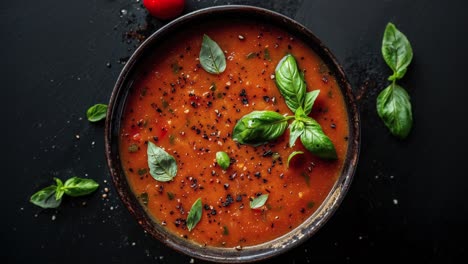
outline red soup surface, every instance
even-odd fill
[[[285,234],[299,225],[313,213],[325,199],[341,172],[347,151],[348,121],[344,100],[336,80],[315,52],[300,40],[273,26],[239,21],[238,23],[222,23],[199,25],[195,28],[189,28],[167,39],[167,43],[156,49],[142,69],[141,73],[133,85],[127,100],[120,135],[120,157],[131,188],[153,219],[174,233],[201,245],[221,247],[247,246],[263,243]],[[233,128],[241,117],[255,110],[268,110],[293,116],[275,84],[274,73],[276,65],[287,53],[295,57],[299,67],[304,73],[308,91],[321,90],[310,115],[318,121],[335,146],[338,158],[332,161],[320,159],[307,151],[298,139],[291,149],[288,144],[289,130],[273,142],[256,147],[239,144],[232,139]],[[174,157],[178,168],[177,174],[171,182],[158,182],[149,173],[147,154],[148,142],[152,142]],[[209,74],[199,65],[199,55],[203,34],[209,35],[225,52],[226,70],[218,75]],[[188,230],[186,220],[192,205],[199,197],[202,201],[203,213],[200,221],[192,231]],[[231,165],[224,172],[216,162],[217,151],[225,151],[231,159]],[[250,209],[250,200],[262,194],[270,194],[266,204],[258,209]],[[290,153],[299,150],[306,154],[294,157],[288,169],[286,162]]]

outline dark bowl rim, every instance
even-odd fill
[[[307,28],[294,20],[279,13],[262,8],[245,5],[228,5],[205,8],[192,12],[180,17],[165,25],[148,37],[133,53],[122,70],[113,89],[108,106],[108,110],[105,125],[105,156],[114,185],[120,198],[125,206],[136,219],[143,229],[168,246],[175,250],[193,257],[205,260],[225,263],[230,262],[250,262],[262,260],[276,256],[293,248],[306,241],[323,226],[338,208],[350,187],[357,165],[360,149],[360,120],[358,108],[349,82],[341,66],[335,57],[325,45]],[[315,46],[320,49],[320,58],[325,61],[329,67],[333,66],[334,75],[337,80],[346,104],[349,121],[349,127],[348,152],[343,166],[342,173],[321,206],[305,221],[295,229],[276,239],[256,246],[248,247],[253,249],[244,254],[240,250],[236,255],[232,248],[229,252],[222,248],[194,246],[194,244],[188,243],[176,236],[168,237],[157,230],[152,229],[148,221],[152,221],[146,213],[141,214],[142,209],[135,205],[135,195],[130,192],[130,197],[127,183],[121,180],[126,177],[118,174],[116,168],[121,166],[118,154],[112,152],[113,142],[118,145],[118,140],[114,141],[113,127],[115,123],[120,123],[120,118],[115,117],[118,98],[127,81],[127,78],[148,47],[158,41],[158,37],[168,31],[192,20],[202,19],[215,14],[237,12],[252,15],[261,15],[264,22],[268,18],[275,19],[274,23],[276,27],[295,29],[292,35],[300,34],[302,38],[312,41]],[[293,236],[289,236],[290,241],[263,249],[262,246],[287,237],[306,223],[309,223],[308,228],[302,235],[298,232]]]

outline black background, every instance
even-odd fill
[[[360,262],[367,261],[384,262],[410,260],[448,263],[467,256],[468,216],[468,203],[465,196],[468,179],[465,166],[467,143],[466,129],[467,73],[468,21],[464,1],[381,0],[247,1],[213,1],[186,1],[185,13],[205,7],[229,3],[261,6],[284,14],[302,23],[318,36],[335,54],[343,66],[358,98],[362,121],[362,139],[360,160],[353,184],[342,205],[328,223],[313,237],[301,246],[271,261],[277,263]],[[0,7],[1,59],[0,77],[3,125],[1,131],[1,191],[2,201],[0,250],[2,263],[181,263],[191,263],[191,258],[173,251],[143,232],[115,194],[105,162],[104,153],[103,123],[91,124],[85,118],[85,110],[95,103],[107,103],[123,63],[138,45],[138,41],[126,33],[142,28],[140,34],[147,35],[165,23],[150,18],[137,0],[104,0],[72,1],[42,0],[34,1],[4,1]],[[413,131],[407,140],[402,141],[392,137],[377,116],[375,109],[375,97],[388,83],[385,78],[391,74],[380,55],[382,32],[390,20],[410,38],[414,52],[414,59],[401,85],[407,89],[412,98],[414,121]],[[52,183],[52,177],[68,178],[72,176],[95,178],[101,185],[99,191],[88,197],[65,200],[58,210],[42,210],[28,202],[30,194]],[[105,187],[110,188],[108,200],[101,198]]]

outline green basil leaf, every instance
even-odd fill
[[[294,120],[289,127],[290,131],[289,146],[292,147],[294,146],[297,139],[298,138],[301,136],[304,131],[305,126],[303,122],[298,120]]]
[[[233,131],[233,139],[242,144],[247,144],[257,146],[268,142],[274,140],[283,134],[288,125],[287,120],[293,117],[286,117],[276,112],[270,111],[254,111],[242,117],[237,123]]]
[[[60,179],[56,178],[53,179],[55,180],[57,185],[56,188],[55,198],[56,200],[60,200],[63,197],[64,193],[63,183]]]
[[[108,106],[105,104],[95,104],[95,105],[90,107],[86,112],[87,118],[90,122],[96,122],[106,118],[106,115]]]
[[[200,220],[202,216],[202,205],[201,198],[198,198],[194,203],[191,208],[187,217],[186,223],[189,231],[193,230],[193,228],[197,225]]]
[[[95,191],[99,186],[99,184],[93,180],[92,179],[88,179],[76,177],[72,177],[66,181],[63,187],[64,192],[68,195],[74,197],[82,196],[87,195]]]
[[[287,162],[287,168],[289,168],[290,161],[293,160],[291,159],[297,155],[304,154],[304,152],[302,151],[296,151],[292,152],[288,157]]]
[[[305,127],[303,133],[300,138],[305,148],[315,155],[322,158],[329,159],[337,159],[336,151],[334,146],[330,139],[324,133],[319,123],[314,120],[315,119],[309,118],[304,118]]]
[[[392,84],[380,93],[377,99],[377,110],[378,114],[388,128],[392,134],[402,139],[407,137],[411,130],[413,118],[412,117],[412,109],[409,96],[407,92],[401,87],[395,84]]]
[[[177,172],[177,167],[176,160],[169,154],[161,148],[156,146],[155,144],[149,141],[147,151],[148,160],[148,164],[150,171],[151,176],[158,181],[165,182],[170,181],[176,176]]]
[[[263,194],[259,196],[250,201],[250,208],[253,209],[257,209],[263,206],[266,202],[268,198],[269,194]]]
[[[200,63],[204,70],[212,74],[219,74],[225,71],[226,65],[226,61],[224,53],[216,42],[214,41],[205,34],[203,38],[202,44],[199,56]]]
[[[218,151],[216,154],[216,159],[219,166],[224,170],[225,170],[229,167],[230,163],[230,159],[227,153],[222,151]]]
[[[306,93],[305,97],[304,106],[304,111],[305,115],[309,115],[311,111],[315,101],[318,96],[320,92],[320,90],[316,90]]]
[[[404,76],[411,61],[413,57],[413,53],[411,45],[406,36],[396,28],[394,24],[388,23],[385,30],[382,42],[382,53],[383,57],[387,64],[395,73],[388,79],[391,80],[400,79]]]
[[[57,200],[56,199],[55,195],[57,186],[53,185],[50,186],[45,188],[37,192],[31,196],[30,201],[33,204],[43,208],[57,208],[60,204],[62,200],[61,199]]]
[[[298,68],[295,58],[290,54],[288,54],[280,60],[275,70],[275,76],[276,84],[280,92],[285,99],[285,101],[289,108],[295,113],[296,109],[303,105],[305,96],[306,89],[306,85],[301,73]]]

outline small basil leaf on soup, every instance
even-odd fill
[[[56,200],[60,200],[63,196],[65,192],[64,193],[63,183],[60,179],[56,178],[53,179],[56,181],[56,191],[55,196]]]
[[[315,155],[321,158],[328,159],[337,159],[337,156],[335,148],[332,142],[329,137],[325,135],[319,123],[311,118],[304,118],[305,127],[300,139],[305,148]]]
[[[403,88],[396,84],[392,84],[382,91],[379,95],[377,99],[377,110],[378,114],[392,134],[402,139],[407,137],[411,130],[412,126],[413,117],[412,116],[412,109],[409,95]]]
[[[202,205],[201,198],[198,198],[194,203],[191,208],[187,217],[186,223],[189,231],[193,230],[200,220],[202,216]]]
[[[284,98],[287,105],[293,113],[298,108],[303,105],[305,97],[306,88],[306,84],[297,65],[295,58],[290,54],[288,54],[280,60],[275,70],[275,78],[276,84],[280,92]]]
[[[218,151],[216,154],[216,160],[219,166],[224,170],[226,170],[230,165],[230,159],[227,153],[222,151]]]
[[[253,209],[257,209],[265,205],[266,201],[268,200],[269,194],[263,194],[259,196],[250,201],[250,208]]]
[[[296,151],[292,152],[288,157],[287,162],[287,165],[288,169],[290,165],[290,161],[296,156],[301,154],[305,154],[304,153],[303,151]]]
[[[165,182],[170,181],[176,176],[177,172],[177,166],[175,158],[169,154],[164,150],[153,143],[149,141],[147,151],[148,160],[148,164],[150,171],[150,175],[156,180],[161,182]]]
[[[42,208],[57,208],[60,204],[62,200],[61,199],[57,200],[55,195],[57,187],[56,185],[52,185],[50,186],[45,188],[37,192],[31,196],[30,201],[32,203]]]
[[[384,59],[389,67],[393,70],[394,74],[388,78],[390,80],[401,79],[405,74],[410,63],[413,57],[413,53],[411,45],[406,36],[396,28],[394,24],[388,23],[385,30],[382,42],[382,54]]]
[[[63,187],[64,192],[68,195],[74,197],[82,196],[90,194],[96,190],[99,186],[99,184],[93,180],[92,179],[88,179],[76,177],[72,177],[66,181]]]
[[[107,110],[108,106],[105,104],[95,104],[88,109],[86,113],[87,117],[87,119],[91,122],[96,122],[105,119],[106,117]]]
[[[289,127],[290,131],[289,146],[292,147],[294,146],[297,139],[301,136],[304,131],[305,126],[303,122],[298,120],[294,120]]]
[[[287,121],[294,117],[286,117],[276,112],[270,111],[253,111],[240,119],[235,126],[233,132],[233,139],[242,144],[247,144],[255,146],[261,145],[276,139],[284,133],[288,125]]]
[[[320,90],[316,90],[306,93],[304,103],[304,107],[303,107],[305,115],[309,115],[311,111],[315,101],[318,96],[320,92]]]
[[[226,61],[224,53],[221,49],[218,44],[205,34],[203,37],[201,48],[199,56],[200,63],[204,70],[212,74],[219,74],[225,71],[226,67]]]

